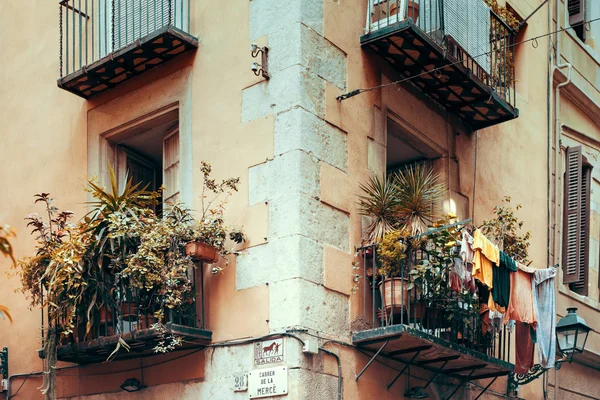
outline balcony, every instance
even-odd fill
[[[110,360],[119,360],[152,356],[162,352],[158,349],[173,344],[167,351],[174,351],[203,348],[211,342],[212,332],[204,328],[204,311],[202,289],[195,300],[189,300],[175,309],[163,309],[165,317],[164,323],[158,324],[154,316],[157,310],[153,303],[153,294],[141,290],[133,291],[124,285],[112,292],[112,303],[93,308],[88,322],[86,312],[79,312],[74,321],[73,333],[66,337],[62,336],[57,351],[57,360],[81,364],[104,363],[110,356]],[[197,270],[190,270],[188,274],[193,275],[192,283],[197,290],[202,288],[202,274]],[[59,319],[56,325],[64,331],[64,319]],[[87,323],[91,322],[90,332],[85,332]],[[124,341],[130,348],[118,344],[120,340]],[[82,309],[88,309],[86,304]]]
[[[474,294],[472,290],[465,288],[458,290],[451,286],[452,277],[451,268],[443,265],[453,258],[447,254],[458,254],[458,249],[446,249],[447,253],[443,255],[427,241],[414,248],[407,244],[406,257],[402,261],[400,275],[395,277],[381,276],[376,246],[367,246],[362,249],[363,258],[361,276],[365,278],[362,282],[363,313],[359,321],[364,324],[362,328],[354,331],[352,340],[354,345],[373,357],[357,376],[357,380],[377,357],[401,364],[400,372],[388,386],[388,391],[409,366],[417,367],[431,372],[431,382],[438,374],[458,380],[459,386],[469,381],[506,376],[513,371],[514,365],[509,362],[511,355],[511,334],[504,325],[495,326],[483,317],[488,315],[487,307],[480,307],[481,292]],[[426,266],[434,266],[428,272]]]
[[[190,0],[61,0],[59,4],[60,60],[60,77],[57,82],[59,87],[84,98],[89,98],[116,86],[125,81],[198,46],[198,40],[189,34],[190,28]]]
[[[516,33],[485,5],[482,0],[367,0],[367,11],[366,32],[360,39],[363,47],[369,48],[390,64],[399,73],[399,79],[408,79],[416,87],[475,130],[480,129],[517,118],[514,63],[512,47]]]

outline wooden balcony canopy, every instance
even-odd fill
[[[360,38],[362,46],[370,49],[392,65],[399,75],[399,79],[410,78],[409,82],[429,96],[448,111],[456,115],[474,130],[480,129],[511,120],[518,117],[518,109],[514,108],[515,101],[514,82],[508,75],[512,76],[512,71],[499,78],[489,70],[498,71],[503,65],[509,65],[512,70],[512,53],[505,50],[498,50],[484,69],[450,36],[438,30],[433,37],[414,23],[412,18],[396,22],[390,21],[385,26],[374,29]],[[504,51],[502,65],[498,68],[498,55]],[[505,34],[502,42],[507,42]]]
[[[198,40],[180,29],[171,25],[167,25],[124,47],[58,80],[58,86],[83,98],[88,98],[104,91],[169,60],[185,52],[198,47]]]

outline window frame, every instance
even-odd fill
[[[584,296],[588,296],[590,243],[590,232],[592,168],[583,154],[582,146],[574,146],[566,148],[563,198],[562,251],[563,283],[569,285],[570,290]]]

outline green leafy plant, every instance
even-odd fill
[[[405,169],[394,174],[392,179],[393,184],[396,188],[396,199],[397,205],[393,211],[397,222],[397,228],[409,231],[412,236],[417,235],[424,232],[439,218],[441,210],[441,202],[447,191],[438,174],[434,173],[433,169],[428,167],[423,164],[409,166]]]
[[[398,196],[398,190],[391,179],[382,179],[377,176],[373,176],[365,183],[360,185],[363,194],[359,196],[359,213],[364,216],[370,217],[371,221],[365,230],[364,242],[368,244],[373,244],[381,241],[387,233],[392,232],[397,222],[396,210],[399,205]]]
[[[516,211],[520,210],[523,207],[518,203],[513,210],[511,203],[511,197],[507,196],[503,198],[501,204],[494,207],[493,211],[496,216],[492,219],[484,221],[480,228],[483,234],[494,240],[507,255],[518,261],[528,263],[528,252],[530,244],[531,235],[531,231],[522,232],[524,221],[520,220],[516,215]]]
[[[385,235],[383,239],[377,248],[377,256],[380,263],[378,271],[380,275],[387,277],[400,277],[403,268],[406,268],[406,239],[408,235],[405,231],[391,231]]]

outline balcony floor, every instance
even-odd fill
[[[448,54],[446,50],[408,19],[373,31],[361,37],[361,45],[371,49],[392,65],[395,70],[399,72],[401,78],[416,77],[409,81],[449,111],[457,116],[474,130],[480,129],[517,118],[519,112],[494,90],[482,82],[471,70]],[[437,68],[442,68],[432,73],[426,73]]]
[[[89,65],[62,78],[58,79],[57,83],[59,87],[84,98],[88,98],[113,87],[124,81],[142,73],[155,66],[159,65],[180,54],[198,47],[198,39],[173,26],[166,26],[112,53]]]
[[[114,360],[118,360],[151,356],[158,355],[153,350],[162,337],[155,331],[151,329],[143,329],[120,335],[107,336],[79,343],[73,343],[59,346],[57,357],[59,361],[71,362],[81,364],[103,363],[114,350],[120,337],[131,347],[128,353],[125,349],[120,349]],[[204,347],[211,342],[213,332],[202,329],[167,323],[166,328],[167,334],[172,334],[182,337],[183,341],[182,346],[178,346],[176,350],[184,350]]]
[[[394,325],[357,332],[352,339],[354,345],[373,353],[377,352],[384,343],[388,342],[379,355],[406,364],[420,350],[418,355],[411,364],[432,371],[439,370],[439,373],[453,378],[467,381],[508,375],[514,370],[514,365],[460,345],[441,339],[429,334],[412,328],[406,325]],[[446,363],[441,370],[443,362]]]

